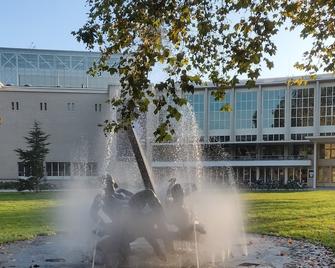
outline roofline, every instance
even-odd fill
[[[83,51],[77,50],[68,50],[52,49],[48,49],[30,48],[24,48],[6,47],[0,47],[0,50],[16,51],[20,50],[25,51],[29,51],[29,52],[33,51],[42,52],[54,52],[71,53],[78,53],[89,54],[98,55],[101,53],[97,51],[92,51],[86,50],[88,51],[82,50]],[[113,56],[122,55],[120,54],[113,54]]]
[[[46,93],[71,93],[92,94],[107,94],[108,92],[107,88],[96,89],[90,88],[75,88],[55,87],[26,87],[10,86],[7,86],[0,88],[0,95],[1,93],[10,92],[10,93],[17,92],[29,92],[29,93],[33,92],[37,93],[37,92],[41,93],[45,92]]]
[[[310,83],[319,81],[322,82],[331,81],[335,81],[335,74],[329,73],[325,73],[323,74],[317,74],[315,79],[311,79],[311,76],[309,75],[288,76],[284,77],[262,78],[257,79],[254,87],[251,88],[254,88],[260,86],[266,85],[270,86],[281,85],[286,85],[289,80],[301,79],[302,78],[306,80]],[[202,85],[195,85],[195,89],[210,88],[215,88],[216,86],[211,82],[206,82]],[[247,88],[245,84],[247,80],[245,79],[241,79],[239,83],[236,86],[236,88]]]

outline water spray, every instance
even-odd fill
[[[196,220],[194,220],[194,235],[195,249],[196,263],[196,267],[199,268],[200,268],[199,257],[198,245],[197,232],[197,225],[200,223]]]

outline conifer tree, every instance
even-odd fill
[[[50,150],[46,147],[50,144],[47,141],[50,135],[47,134],[41,130],[40,123],[34,120],[33,128],[29,132],[27,137],[24,137],[26,141],[27,145],[27,149],[26,150],[19,148],[14,150],[18,155],[20,160],[22,161],[27,175],[28,173],[28,179],[31,185],[35,191],[39,191],[39,186],[44,176],[44,162],[46,157]]]

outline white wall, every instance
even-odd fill
[[[17,178],[18,174],[17,166],[18,158],[16,154],[13,150],[17,148],[25,148],[25,141],[23,137],[27,135],[35,120],[39,121],[43,130],[50,135],[50,152],[46,160],[52,162],[79,162],[79,160],[86,160],[92,162],[97,162],[101,165],[104,157],[105,143],[105,138],[101,129],[97,125],[107,118],[109,113],[108,104],[105,103],[108,97],[107,91],[81,90],[22,88],[7,87],[0,90],[0,116],[3,122],[0,126],[0,179],[6,179]],[[12,101],[21,103],[19,111],[12,111],[11,103]],[[75,102],[75,111],[67,111],[67,102]],[[95,112],[94,107],[95,103],[102,103],[102,112]],[[40,102],[47,102],[47,111],[40,111]]]

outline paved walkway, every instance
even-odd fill
[[[238,245],[229,252],[224,252],[224,254],[215,258],[215,262],[207,259],[206,261],[200,259],[200,267],[206,268],[209,267],[216,268],[223,267],[227,268],[232,267],[284,267],[288,268],[299,267],[335,267],[335,261],[334,254],[323,247],[314,245],[306,242],[267,236],[247,235],[248,255],[244,256]],[[76,246],[69,240],[65,234],[60,234],[52,237],[39,237],[32,241],[25,241],[2,245],[0,248],[0,268],[26,268],[30,267],[75,268],[86,268],[91,267],[90,258],[90,252]],[[143,268],[172,267],[185,268],[196,267],[196,260],[194,252],[185,248],[177,250],[175,254],[167,256],[169,261],[165,263],[159,260],[154,256],[150,247],[143,241],[140,240],[133,245],[132,244],[133,252],[127,267]],[[222,257],[225,259],[223,263]]]

